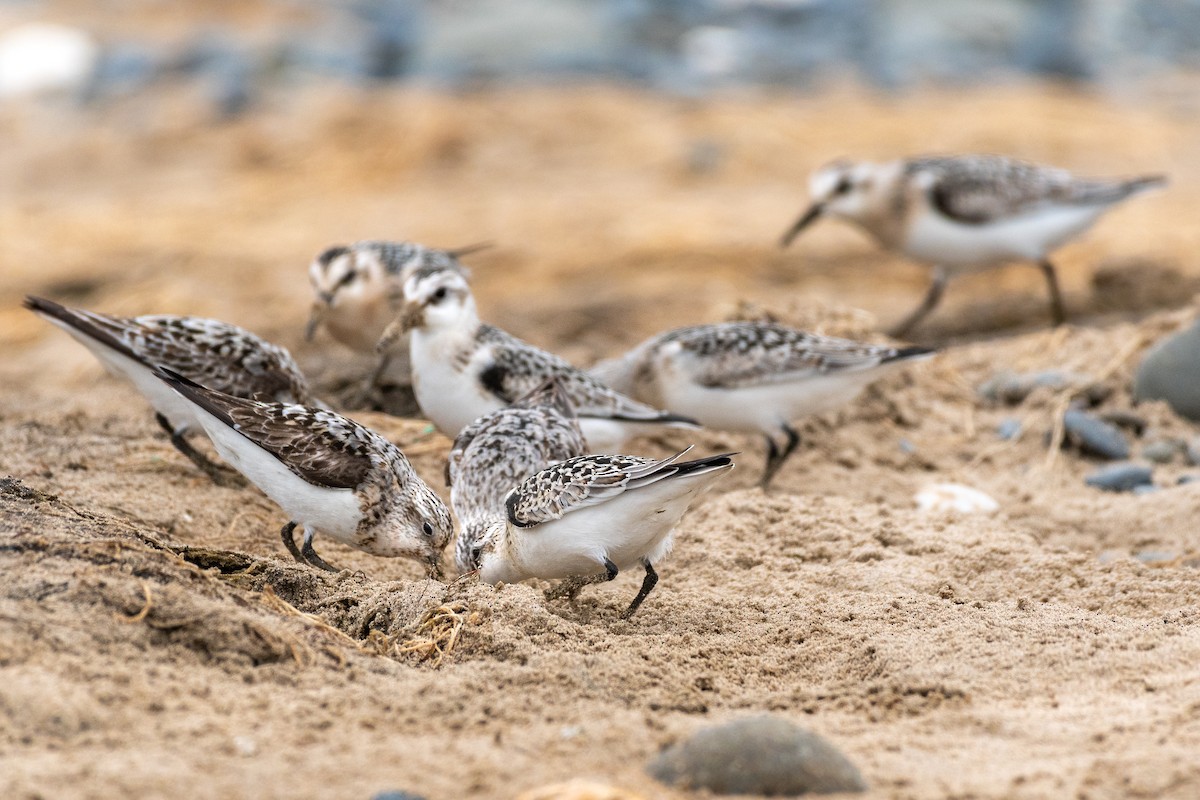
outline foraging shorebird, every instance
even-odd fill
[[[334,412],[295,404],[267,403],[238,398],[203,387],[175,372],[162,368],[155,375],[193,409],[194,414],[222,456],[285,511],[291,519],[281,530],[282,541],[296,560],[327,571],[337,571],[313,550],[313,539],[317,532],[378,557],[408,557],[425,565],[431,577],[441,578],[441,553],[453,534],[449,512],[444,503],[419,477],[401,451],[384,437]],[[303,545],[298,549],[292,536],[297,525],[303,528]]]
[[[505,517],[504,500],[510,490],[538,471],[559,462],[586,453],[586,445],[573,409],[559,381],[552,380],[508,406],[481,417],[460,432],[453,445],[447,464],[447,481],[451,488],[451,505],[458,519],[460,528],[456,546],[456,566],[464,573],[474,569],[476,542],[490,524]]]
[[[192,380],[237,397],[299,403],[314,403],[307,381],[288,351],[238,327],[211,319],[163,315],[151,315],[127,318],[68,308],[47,299],[28,296],[23,306],[59,327],[82,344],[112,373],[127,378],[146,398],[156,411],[156,419],[177,449],[218,484],[227,483],[226,473],[189,443],[186,434],[201,429],[190,404],[183,401],[154,375],[155,366],[165,366]]]
[[[696,421],[688,417],[650,407],[619,394],[562,359],[526,343],[493,326],[480,322],[469,286],[462,275],[447,271],[412,275],[405,287],[406,304],[399,318],[387,328],[379,344],[385,351],[396,338],[411,332],[410,346],[414,393],[423,413],[442,431],[452,437],[477,418],[503,407],[551,379],[558,379],[576,414],[591,452],[611,452],[619,449],[629,437],[664,426],[696,427]]]
[[[816,171],[810,179],[811,206],[782,237],[784,247],[819,216],[832,215],[853,221],[875,237],[883,247],[934,265],[932,284],[920,306],[891,332],[898,337],[908,332],[938,304],[949,277],[1019,260],[1037,262],[1047,282],[1055,325],[1065,322],[1066,314],[1054,267],[1047,255],[1086,230],[1106,211],[1131,196],[1166,182],[1163,176],[1147,176],[1128,179],[1083,179],[1063,170],[992,155],[969,155],[953,157],[921,157],[884,163],[836,161]]]
[[[335,340],[358,352],[372,353],[385,328],[395,317],[403,303],[403,287],[406,280],[419,271],[445,270],[466,275],[466,270],[459,261],[461,257],[487,247],[484,243],[454,250],[441,250],[406,241],[361,241],[353,244],[333,246],[320,253],[309,266],[309,277],[315,296],[304,338],[311,340],[319,327],[324,326]],[[398,372],[407,377],[407,348],[401,346],[394,355]],[[368,385],[375,386],[392,359],[389,352],[371,377]]]
[[[732,454],[715,455],[690,461],[679,461],[687,450],[662,460],[620,455],[587,455],[573,458],[539,471],[514,488],[505,498],[506,517],[490,525],[476,545],[474,557],[481,581],[511,583],[530,578],[567,580],[546,593],[548,599],[565,596],[572,600],[585,585],[614,580],[622,569],[640,565],[646,571],[641,588],[620,618],[631,618],[659,580],[654,566],[670,552],[677,524],[693,501],[733,467]]]
[[[790,423],[803,417],[837,409],[854,399],[871,383],[893,369],[933,353],[930,349],[918,347],[897,348],[817,335],[769,322],[733,322],[680,328],[659,334],[634,347],[625,356],[597,364],[590,372],[610,386],[637,399],[693,416],[706,426],[725,430],[762,433],[767,441],[766,465],[760,484],[764,490],[799,443],[799,436]]]

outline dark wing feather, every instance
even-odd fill
[[[373,464],[373,455],[386,451],[381,438],[354,422],[333,412],[291,404],[267,403],[235,397],[203,387],[170,370],[160,370],[159,375],[186,398],[277,458],[295,474],[312,484],[333,488],[357,488],[369,477]]]
[[[664,335],[655,349],[660,353],[669,353],[674,348],[697,383],[708,388],[739,388],[795,380],[809,374],[816,375],[834,372],[867,369],[897,358],[918,354],[913,349],[902,351],[890,346],[866,344],[844,339],[822,336],[767,322],[736,322],[679,329]]]
[[[481,325],[477,337],[478,343],[490,346],[492,361],[484,370],[481,377],[485,388],[504,403],[509,404],[538,389],[548,380],[556,380],[578,416],[638,422],[679,422],[697,424],[691,418],[659,410],[621,395],[563,359],[534,347],[490,325]]]
[[[979,225],[1028,213],[1046,204],[1105,205],[1122,200],[1137,191],[1160,181],[1157,177],[1110,180],[1089,180],[1076,178],[1067,171],[1000,156],[935,157],[915,159],[906,164],[908,174],[931,173],[935,178],[928,191],[931,204],[944,215],[963,224]]]

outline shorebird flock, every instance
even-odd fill
[[[293,558],[316,569],[338,571],[313,549],[318,534],[374,555],[414,559],[435,579],[443,579],[443,551],[453,538],[456,570],[493,585],[533,579],[560,580],[545,596],[573,599],[584,587],[641,567],[643,584],[620,617],[632,617],[658,582],[656,566],[672,549],[676,528],[691,505],[734,467],[734,452],[691,457],[691,447],[664,458],[630,454],[643,434],[664,428],[713,429],[760,434],[767,445],[760,485],[764,492],[799,444],[796,421],[843,407],[883,375],[934,355],[932,348],[872,344],[825,336],[769,322],[715,322],[666,331],[585,370],[480,320],[462,257],[476,249],[440,250],[409,242],[366,241],[321,251],[308,270],[315,297],[304,337],[323,329],[338,342],[379,359],[364,383],[368,393],[387,372],[410,384],[422,414],[453,441],[445,471],[453,513],[416,472],[396,444],[318,401],[289,352],[233,325],[209,319],[161,315],[124,318],[65,307],[51,300],[28,296],[25,306],[79,340],[110,371],[129,380],[146,397],[173,446],[221,485],[254,484],[288,515],[281,541]],[[1084,180],[1061,170],[999,156],[919,157],[882,164],[837,161],[816,171],[810,180],[811,207],[783,234],[783,247],[821,216],[841,217],[860,225],[887,248],[933,266],[933,282],[923,302],[892,334],[902,337],[934,309],[950,276],[1020,260],[1037,263],[1047,279],[1055,324],[1067,319],[1050,253],[1091,226],[1106,209],[1164,180],[1157,176],[1117,180]],[[226,467],[195,449],[188,436],[204,433]]]

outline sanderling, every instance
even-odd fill
[[[588,455],[572,458],[537,472],[509,492],[505,499],[506,517],[490,525],[481,540],[476,543],[475,564],[482,581],[514,583],[528,578],[567,579],[546,593],[547,598],[573,597],[586,585],[614,579],[622,569],[641,564],[646,573],[640,590],[621,617],[628,620],[659,580],[653,565],[670,553],[675,529],[692,501],[732,467],[732,454],[716,455],[690,461],[678,461],[688,449],[668,458],[659,460],[623,455]]]
[[[552,379],[511,405],[485,415],[462,430],[455,441],[447,463],[447,481],[451,488],[451,504],[459,522],[459,533],[456,545],[456,563],[461,573],[473,570],[475,543],[489,524],[505,517],[504,499],[510,490],[535,473],[548,466],[586,453],[586,445],[574,412],[559,382]]]
[[[316,257],[309,267],[310,282],[316,296],[305,331],[305,338],[311,340],[319,326],[324,326],[335,340],[359,352],[372,353],[385,328],[395,317],[403,303],[403,287],[406,280],[419,271],[447,270],[466,274],[458,258],[488,246],[483,244],[452,250],[441,250],[406,241],[361,241],[347,246],[339,245],[328,248]],[[407,351],[399,347],[395,358],[397,372],[407,376]],[[370,385],[374,386],[392,359],[387,354],[371,378]]]
[[[281,530],[282,541],[296,560],[327,571],[336,571],[314,551],[312,541],[318,531],[350,546],[381,557],[408,557],[425,564],[431,576],[441,578],[441,553],[453,533],[449,512],[442,500],[421,480],[401,451],[384,437],[334,412],[296,404],[268,403],[238,398],[203,387],[170,370],[161,369],[155,374],[193,408],[193,413],[223,457],[284,510],[291,519]],[[303,528],[303,545],[298,549],[292,536],[297,524]]]
[[[782,243],[785,247],[810,223],[825,213],[855,221],[885,247],[934,265],[933,282],[920,306],[892,331],[893,335],[904,335],[937,305],[949,277],[1017,260],[1037,261],[1048,284],[1055,325],[1065,321],[1066,315],[1053,264],[1047,254],[1089,228],[1103,212],[1132,195],[1165,182],[1162,176],[1102,180],[1077,178],[1066,171],[990,154],[952,157],[922,157],[883,163],[837,161],[816,171],[810,181],[811,206],[784,235]]]
[[[164,315],[150,315],[127,318],[68,308],[49,300],[29,295],[23,305],[59,327],[87,347],[110,372],[128,378],[155,408],[157,421],[168,434],[173,445],[219,484],[225,482],[223,470],[190,445],[185,436],[192,430],[201,430],[190,404],[184,402],[152,373],[156,366],[164,366],[205,385],[237,397],[301,403],[314,402],[306,380],[289,352],[239,327],[210,319]]]
[[[414,394],[424,414],[447,435],[454,436],[474,420],[508,404],[552,378],[558,378],[576,414],[591,452],[618,451],[627,438],[659,426],[697,427],[695,419],[656,409],[621,395],[560,358],[528,344],[495,327],[480,322],[472,295],[463,275],[444,271],[411,276],[404,289],[407,301],[400,317],[387,328],[379,344],[385,350],[396,338],[410,331]]]
[[[610,386],[640,400],[691,415],[710,428],[763,433],[767,442],[767,459],[760,485],[765,489],[800,440],[790,423],[803,417],[834,410],[854,399],[867,386],[892,368],[934,352],[922,347],[897,348],[817,335],[769,322],[728,322],[675,329],[653,337],[630,350],[624,357],[598,363],[590,372]]]

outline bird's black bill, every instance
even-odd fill
[[[824,212],[824,205],[820,203],[814,203],[785,233],[781,239],[780,246],[784,248],[788,247],[798,235]]]

